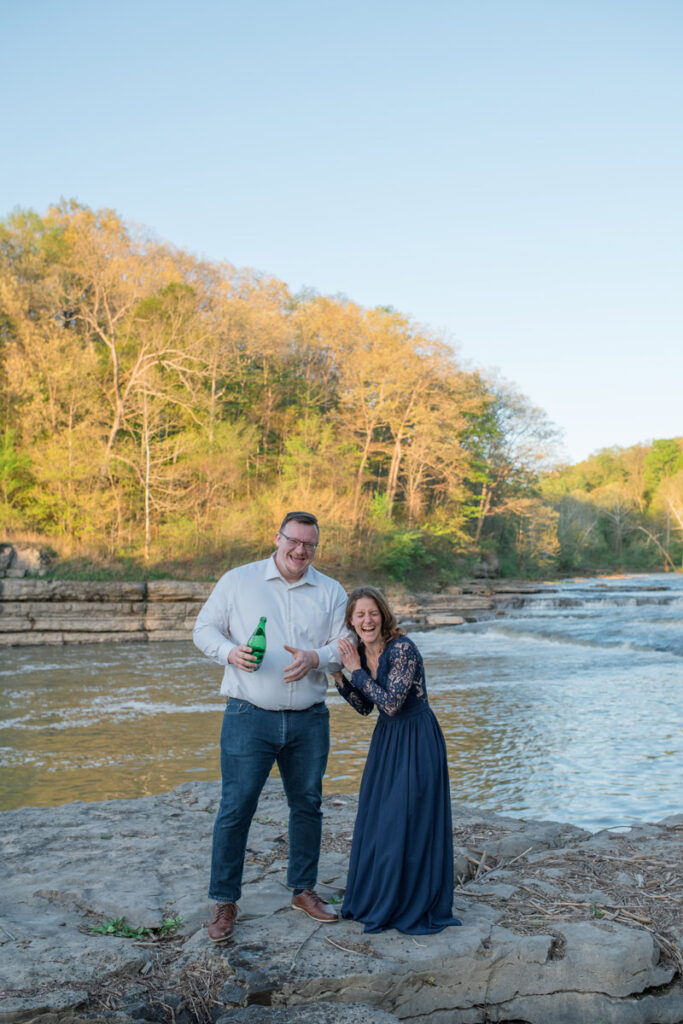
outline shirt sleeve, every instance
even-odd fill
[[[390,716],[395,716],[401,708],[420,672],[419,656],[412,643],[399,641],[393,645],[387,653],[389,663],[386,681],[383,686],[375,682],[367,671],[361,668],[352,673],[352,685],[373,702],[381,711]]]
[[[336,641],[340,638],[345,637],[351,639],[355,644],[355,634],[345,626],[345,615],[347,600],[345,591],[339,586],[334,599],[334,604],[330,622],[329,638],[325,644],[316,650],[319,660],[319,669],[330,674],[340,670],[342,665]]]
[[[198,614],[193,633],[193,640],[196,647],[212,660],[222,665],[227,665],[230,651],[236,646],[228,637],[229,630],[230,584],[224,576],[217,584]]]

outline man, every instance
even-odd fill
[[[198,616],[193,635],[196,646],[213,660],[226,666],[220,693],[228,696],[221,734],[222,799],[214,827],[209,898],[217,902],[207,931],[213,942],[223,942],[231,936],[237,915],[247,837],[260,794],[275,761],[278,765],[289,806],[289,852],[287,884],[293,891],[292,906],[320,922],[336,922],[337,914],[315,892],[322,831],[322,782],[329,750],[329,713],[324,702],[327,686],[326,674],[341,667],[335,640],[349,634],[343,622],[347,596],[340,584],[311,567],[320,537],[316,516],[294,511],[286,516],[275,537],[276,551],[271,558],[232,569],[220,579]],[[266,617],[266,652],[260,668],[247,642],[262,615]]]

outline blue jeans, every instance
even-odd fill
[[[217,902],[235,902],[240,898],[243,867],[249,829],[262,790],[273,766],[277,762],[289,807],[289,852],[287,884],[292,889],[315,888],[322,833],[322,780],[326,767],[329,748],[329,712],[323,702],[303,711],[272,711],[259,708],[243,700],[228,698],[221,733],[222,798],[214,828],[209,898]]]

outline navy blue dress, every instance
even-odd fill
[[[440,726],[428,703],[422,657],[412,640],[401,636],[388,644],[379,660],[376,681],[369,675],[361,647],[361,669],[354,671],[350,681],[338,687],[342,695],[360,713],[367,714],[375,704],[380,712],[371,742],[361,784],[342,917],[364,922],[366,932],[378,932],[391,927],[415,935],[439,932],[446,927],[462,923],[451,915],[454,883],[450,794],[445,742]]]

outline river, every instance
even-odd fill
[[[591,829],[659,819],[683,810],[683,575],[660,575],[593,579],[544,584],[519,607],[474,623],[413,634],[425,658],[430,699],[446,735],[453,797],[458,801],[518,816],[564,820]],[[219,776],[218,741],[223,703],[218,693],[221,671],[187,643],[101,644],[3,649],[0,673],[0,809],[139,796],[164,791],[192,779],[213,779]],[[358,786],[375,717],[360,718],[331,690],[330,697],[332,744],[325,784],[326,792],[355,792]]]

